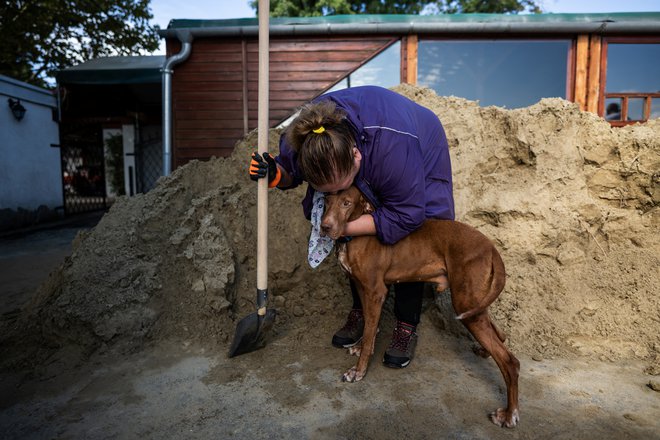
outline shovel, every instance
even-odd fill
[[[229,351],[229,358],[256,350],[264,346],[274,323],[276,314],[275,309],[267,309],[267,271],[268,249],[267,245],[268,197],[268,179],[259,179],[257,186],[257,301],[256,299],[257,311],[243,318],[237,325],[233,341]],[[259,40],[258,52],[259,56],[258,97],[258,151],[261,155],[268,150],[269,123],[268,118],[269,68],[269,0],[259,0],[258,6]]]

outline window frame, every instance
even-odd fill
[[[610,43],[619,44],[660,44],[660,37],[652,36],[615,36],[613,37],[603,37],[601,47],[601,52],[600,56],[601,60],[601,74],[599,88],[599,95],[598,112],[599,116],[605,118],[605,103],[607,99],[621,99],[621,120],[613,120],[607,121],[613,126],[619,127],[648,121],[651,113],[652,99],[660,99],[660,93],[656,92],[638,92],[630,93],[616,92],[606,93],[608,56],[608,47]],[[630,121],[626,120],[628,112],[628,100],[631,98],[644,98],[644,109],[643,116],[646,119]]]

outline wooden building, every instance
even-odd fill
[[[433,87],[440,94],[450,94],[480,100],[482,105],[519,106],[530,105],[542,97],[557,96],[577,102],[582,109],[605,116],[607,107],[619,107],[619,113],[611,117],[613,125],[621,125],[660,116],[660,13],[618,13],[614,14],[554,14],[520,15],[471,14],[429,16],[409,16],[367,15],[272,19],[270,26],[270,125],[275,126],[285,120],[302,104],[325,92],[355,74],[388,51],[389,55],[376,73],[376,84],[385,75],[395,73],[397,81]],[[237,140],[257,126],[258,24],[256,18],[233,20],[173,20],[161,34],[167,40],[167,57],[179,54],[184,41],[191,45],[189,56],[174,67],[172,79],[172,156],[174,169],[192,159],[229,155]],[[519,101],[498,102],[523,93],[530,96]],[[608,81],[608,74],[625,78]]]

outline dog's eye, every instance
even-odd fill
[[[344,201],[343,202],[343,207],[348,208],[346,207],[350,207],[352,203],[350,202],[352,201],[346,200]]]

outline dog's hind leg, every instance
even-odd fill
[[[364,321],[364,329],[360,352],[357,364],[342,375],[342,381],[349,382],[355,382],[360,380],[365,376],[369,361],[374,352],[376,334],[383,304],[387,294],[387,288],[384,283],[379,282],[374,286],[365,287],[356,281],[356,286],[358,290],[363,307]]]
[[[506,340],[506,335],[492,320],[492,318],[490,318],[490,322],[493,329],[496,333],[501,342],[505,342]]]
[[[501,331],[495,327],[491,321],[487,311],[462,321],[470,332],[485,350],[489,352],[498,366],[503,376],[507,389],[507,407],[498,409],[490,414],[490,419],[496,424],[503,427],[513,427],[519,422],[518,397],[518,380],[520,363],[506,347],[503,343]]]
[[[472,349],[474,353],[481,357],[486,358],[490,357],[490,352],[478,343],[474,345]],[[501,342],[505,342],[506,336],[504,332],[493,322],[491,317],[490,321],[493,329],[497,335]]]

